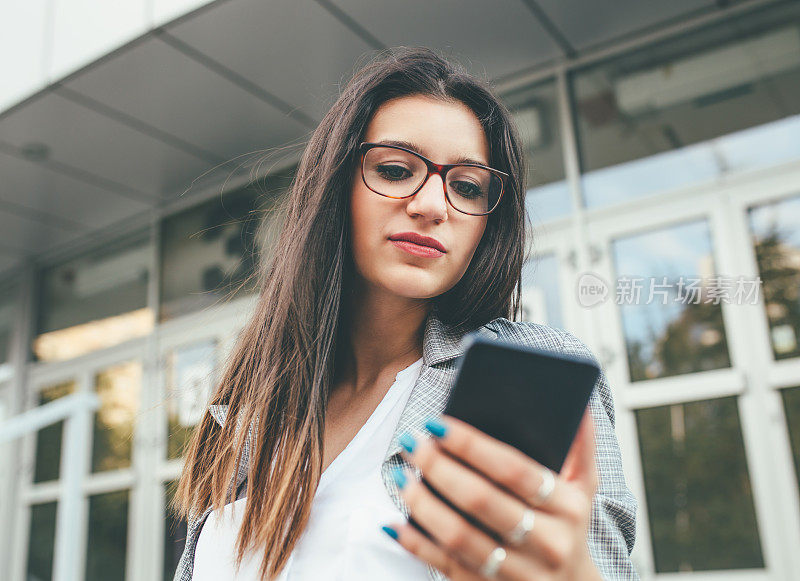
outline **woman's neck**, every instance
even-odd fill
[[[343,327],[342,361],[333,385],[346,386],[354,393],[370,388],[383,375],[394,375],[421,357],[425,322],[430,310],[430,302],[423,300],[392,296],[377,297],[373,294],[363,295],[354,295],[346,311],[348,316]]]

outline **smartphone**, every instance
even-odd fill
[[[469,335],[464,338],[467,349],[457,364],[456,379],[445,408],[444,413],[466,422],[489,435],[518,449],[541,464],[559,473],[576,434],[596,381],[600,373],[598,365],[591,359],[549,351],[499,340],[491,340],[475,335]]]
[[[591,359],[544,350],[500,340],[492,340],[470,333],[463,340],[466,350],[457,363],[456,379],[443,412],[468,423],[489,435],[514,447],[556,473],[560,472],[578,429],[600,371],[598,365]],[[437,497],[476,527],[484,528],[478,520],[461,511],[423,477],[421,481]],[[408,521],[427,537],[433,538],[412,516]]]

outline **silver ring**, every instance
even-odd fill
[[[535,511],[526,507],[520,520],[517,524],[512,532],[507,536],[509,544],[514,545],[514,546],[521,544],[526,535],[533,529],[535,518]]]
[[[542,469],[542,482],[539,487],[534,504],[538,506],[545,503],[554,490],[555,484],[555,478],[552,471],[546,468]]]
[[[488,556],[480,569],[480,574],[488,578],[494,578],[502,563],[506,559],[507,555],[505,549],[498,545]]]

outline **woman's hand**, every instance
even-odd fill
[[[432,493],[424,484],[398,470],[395,477],[411,516],[432,538],[427,537],[408,522],[383,529],[418,558],[434,566],[453,581],[495,579],[511,581],[582,580],[602,579],[591,559],[586,541],[593,498],[598,486],[598,477],[594,460],[595,449],[593,424],[588,407],[560,474],[554,474],[552,491],[543,502],[540,493],[547,492],[546,468],[520,451],[451,416],[429,420],[425,427],[435,436],[417,441],[408,433],[401,437],[404,458],[420,469],[426,481],[451,503],[480,524],[474,525]],[[521,521],[526,509],[531,509],[533,526],[516,546],[508,537]],[[506,552],[494,575],[483,568],[492,552],[502,557],[504,551],[494,551],[500,545]]]

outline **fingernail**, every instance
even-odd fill
[[[399,442],[404,449],[408,452],[412,454],[416,446],[416,442],[413,436],[409,432],[404,432],[399,438]]]
[[[425,422],[425,426],[435,437],[439,438],[443,437],[446,431],[446,428],[444,424],[435,418],[430,418]]]
[[[407,482],[406,476],[401,468],[394,468],[393,473],[393,478],[399,489],[403,489]]]
[[[397,531],[393,528],[389,526],[382,526],[382,530],[389,536],[393,539],[396,540],[398,539],[398,535]]]

